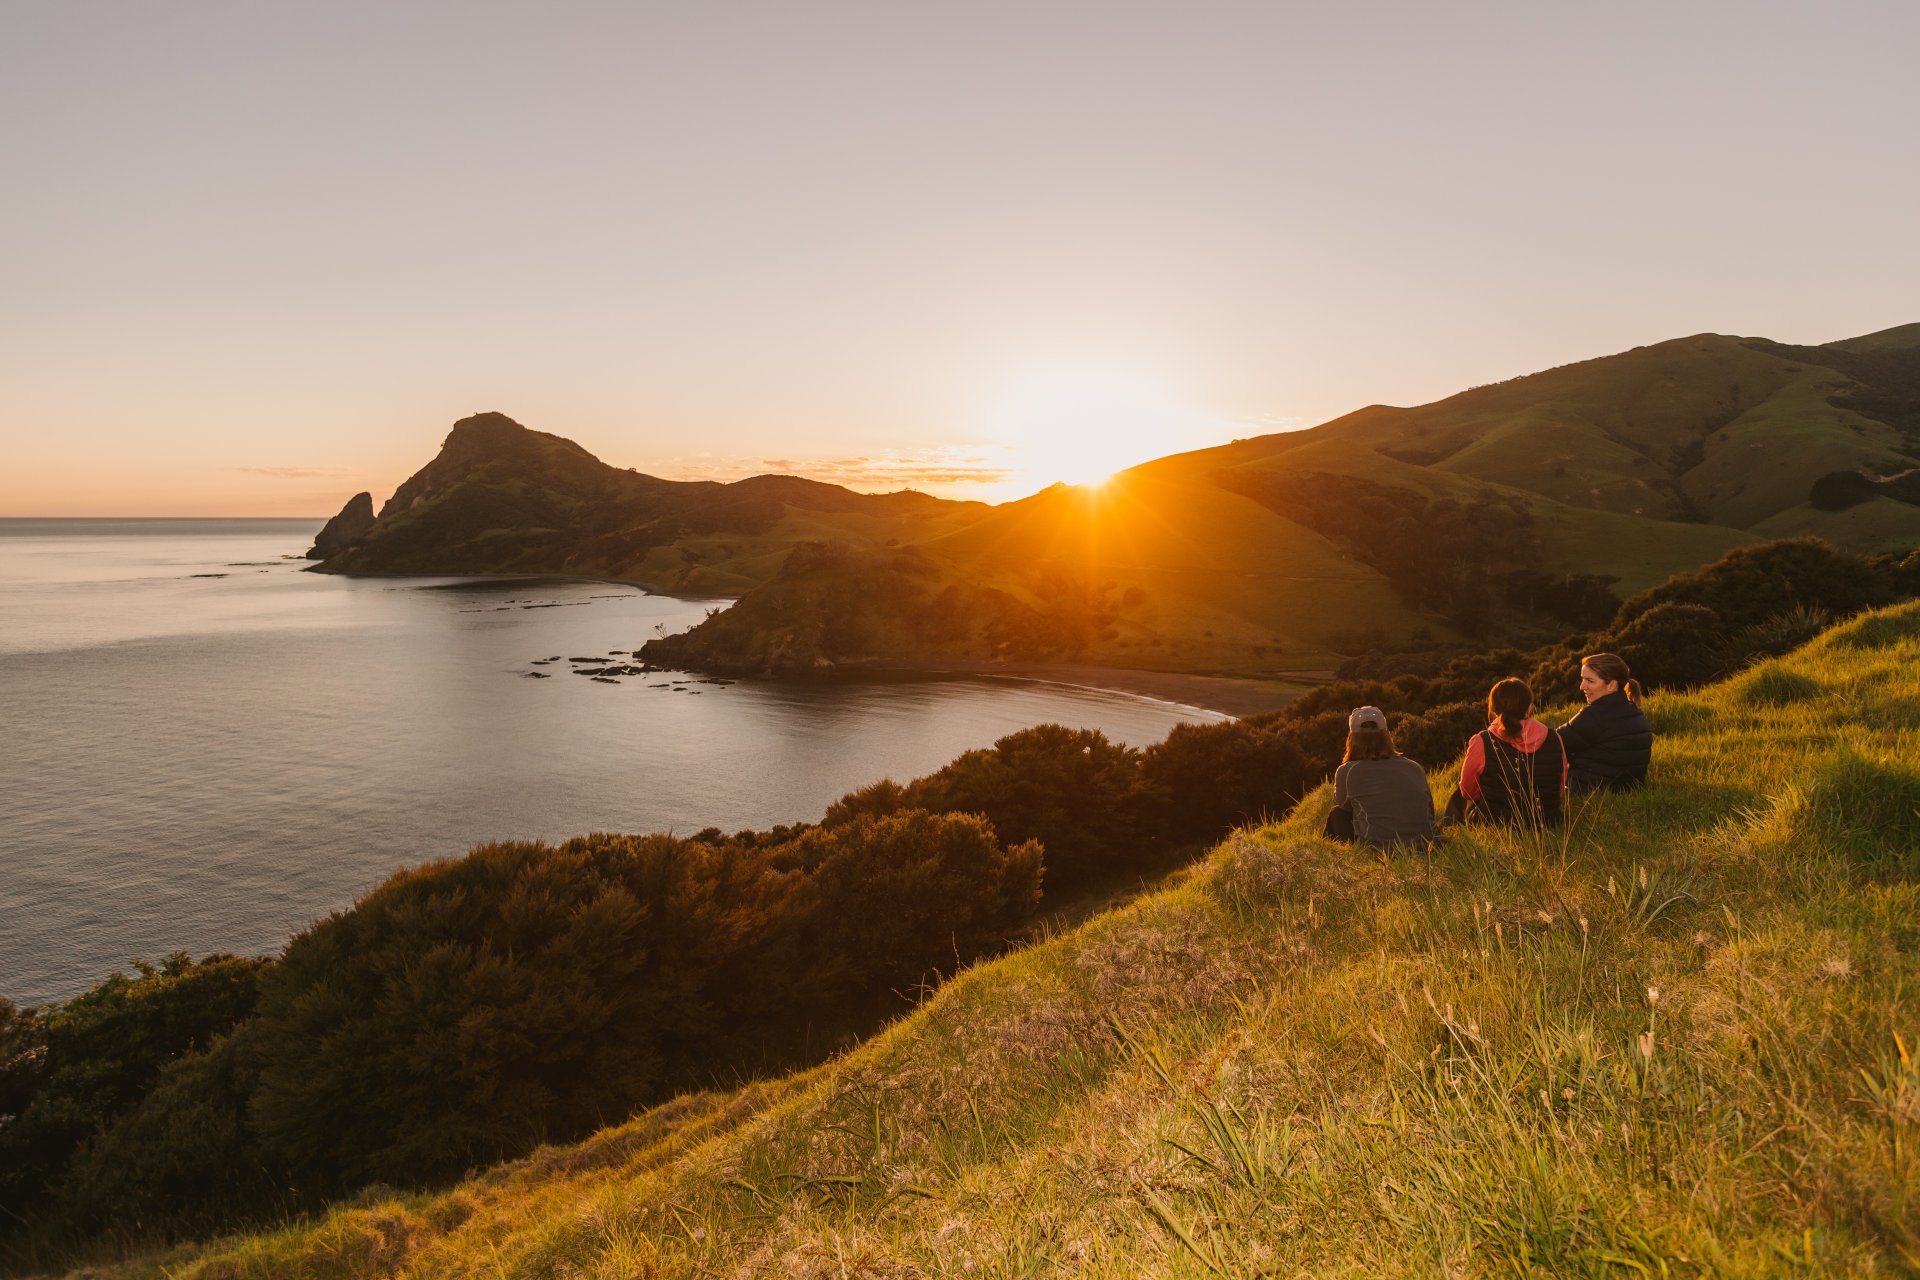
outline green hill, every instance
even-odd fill
[[[1525,490],[1567,506],[1749,530],[1807,503],[1812,482],[1827,473],[1854,470],[1888,473],[1912,469],[1920,453],[1920,346],[1909,327],[1823,347],[1790,347],[1763,339],[1696,335],[1477,388],[1416,409],[1373,406],[1293,437],[1246,442],[1222,456],[1221,462],[1294,466],[1300,451],[1328,439],[1356,445],[1421,468]]]
[[[317,1221],[149,1260],[113,1274],[158,1276],[959,1275],[1896,1275],[1920,1268],[1920,769],[1920,604],[1858,616],[1798,651],[1692,695],[1655,697],[1656,773],[1643,791],[1590,802],[1562,833],[1469,829],[1425,853],[1368,854],[1318,838],[1324,790],[1283,823],[1235,834],[1180,883],[1066,934],[965,973],[879,1037],[819,1069],[726,1092],[686,1096],[573,1147],[551,1148],[436,1195],[373,1192]]]
[[[399,488],[364,534],[321,564],[328,572],[561,573],[637,580],[670,591],[742,596],[736,606],[689,634],[652,643],[647,656],[664,664],[755,671],[854,665],[1062,661],[1120,667],[1262,676],[1323,668],[1346,654],[1427,635],[1437,642],[1505,636],[1526,644],[1604,622],[1620,598],[1749,543],[1814,533],[1854,551],[1905,549],[1920,541],[1920,325],[1817,347],[1701,334],[1476,388],[1419,408],[1370,407],[1317,427],[1159,459],[1086,490],[1060,486],[997,508],[912,494],[866,495],[793,477],[763,476],[731,484],[671,482],[605,465],[575,444],[487,413],[457,423],[438,456]]]
[[[1827,344],[1830,348],[1853,353],[1909,353],[1920,349],[1920,323],[1899,326],[1856,338],[1838,341]]]
[[[1382,573],[1349,557],[1322,535],[1211,484],[1128,474],[1092,490],[1061,485],[994,509],[954,532],[904,548],[873,550],[825,546],[796,552],[777,576],[689,634],[648,642],[645,657],[664,664],[749,672],[866,664],[1063,660],[1159,670],[1261,674],[1327,665],[1374,634],[1409,634],[1430,618],[1400,598]]]
[[[1907,549],[1920,537],[1920,349],[1914,326],[1817,348],[1703,334],[1481,387],[1414,410],[1374,406],[1307,431],[1245,440],[1145,463],[1093,489],[1053,488],[922,543],[916,580],[891,577],[870,558],[840,557],[848,577],[836,586],[814,556],[690,634],[653,644],[648,655],[662,662],[752,670],[858,663],[1062,659],[1115,666],[1262,674],[1322,666],[1341,654],[1426,633],[1438,639],[1503,635],[1529,641],[1603,623],[1619,598],[1718,558],[1735,545],[1814,533],[1855,551]]]

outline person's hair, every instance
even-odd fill
[[[1397,754],[1389,730],[1366,725],[1349,731],[1347,738],[1343,763],[1366,760],[1387,760]]]
[[[1590,655],[1582,659],[1582,666],[1591,669],[1603,681],[1619,684],[1630,702],[1639,703],[1642,691],[1638,681],[1631,678],[1629,665],[1618,655],[1610,652]]]
[[[1517,738],[1521,735],[1525,719],[1532,706],[1533,698],[1530,688],[1525,681],[1516,677],[1509,677],[1496,683],[1489,692],[1487,703],[1489,718],[1498,720],[1503,733],[1510,738]]]

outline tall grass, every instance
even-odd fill
[[[1235,834],[1178,885],[959,977],[912,1015],[825,1067],[734,1093],[683,1098],[572,1148],[547,1150],[432,1197],[374,1191],[318,1221],[130,1264],[126,1274],[182,1276],[1198,1276],[1313,1275],[1769,1276],[1913,1274],[1920,1266],[1920,888],[1914,883],[1920,819],[1920,604],[1863,618],[1717,688],[1650,706],[1660,737],[1649,787],[1591,801],[1553,832],[1469,828],[1430,850],[1373,854],[1320,840],[1321,794],[1283,822]]]

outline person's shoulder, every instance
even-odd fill
[[[1592,705],[1599,706],[1602,701],[1606,704],[1604,708],[1613,719],[1626,720],[1644,719],[1644,709],[1641,704],[1626,696],[1625,692],[1617,692],[1609,695]]]

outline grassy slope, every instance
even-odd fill
[[[1899,551],[1920,546],[1920,507],[1883,497],[1877,497],[1840,512],[1820,511],[1805,504],[1780,513],[1757,525],[1754,531],[1769,539],[1813,535],[1821,536],[1836,544],[1862,550]]]
[[[1291,438],[1271,437],[1204,452],[1229,465],[1305,466],[1308,444],[1331,439],[1384,450],[1433,471],[1523,490],[1567,506],[1658,518],[1696,518],[1730,529],[1745,529],[1802,503],[1813,477],[1867,463],[1886,471],[1909,466],[1898,430],[1829,404],[1828,397],[1849,381],[1839,373],[1747,346],[1742,339],[1703,333],[1469,390],[1415,409],[1373,406]],[[1879,352],[1907,349],[1897,330],[1855,341]]]
[[[671,1103],[573,1148],[547,1150],[436,1196],[373,1194],[319,1222],[129,1266],[128,1274],[194,1276],[1069,1275],[1891,1275],[1920,1266],[1920,983],[1920,604],[1847,623],[1803,650],[1699,695],[1655,698],[1656,780],[1641,792],[1588,805],[1562,837],[1474,830],[1423,854],[1370,855],[1317,839],[1325,790],[1285,822],[1234,836],[1179,885],[960,977],[907,1019],[840,1059],[803,1075]]]
[[[740,595],[773,578],[796,544],[809,541],[837,541],[868,548],[940,537],[978,518],[983,508],[971,503],[947,503],[909,514],[809,510],[786,505],[780,519],[762,534],[730,532],[684,535],[670,545],[651,549],[644,558],[628,566],[619,576],[689,594]]]
[[[1603,509],[1567,505],[1530,491],[1436,467],[1414,465],[1381,455],[1368,445],[1334,436],[1304,442],[1287,452],[1239,463],[1240,468],[1251,471],[1275,468],[1353,476],[1438,499],[1469,503],[1487,491],[1517,501],[1533,514],[1546,563],[1558,571],[1612,574],[1620,579],[1617,589],[1624,596],[1710,562],[1752,538],[1743,532],[1716,525],[1653,520]],[[1187,466],[1194,466],[1199,455],[1183,455]]]
[[[1089,490],[1058,486],[1020,502],[1006,504],[954,534],[924,544],[924,549],[959,576],[1034,603],[1031,587],[1036,571],[1059,567],[1096,586],[1112,582],[1116,598],[1135,586],[1145,593],[1143,604],[1120,609],[1114,638],[1099,642],[1079,661],[1180,670],[1300,668],[1329,662],[1332,634],[1374,625],[1401,634],[1422,624],[1421,616],[1402,602],[1380,574],[1343,553],[1323,537],[1205,481],[1143,469]]]
[[[1828,345],[1834,348],[1854,352],[1900,352],[1920,349],[1920,323],[1911,323],[1854,338],[1832,342]]]
[[[1847,380],[1832,370],[1808,366],[1745,346],[1738,338],[1703,333],[1472,390],[1414,410],[1366,410],[1345,429],[1354,440],[1398,450],[1425,450],[1435,455],[1434,467],[1526,489],[1566,504],[1656,517],[1671,514],[1682,497],[1711,523],[1741,529],[1803,501],[1813,477],[1866,462],[1899,469],[1899,432],[1828,404],[1827,397]]]

